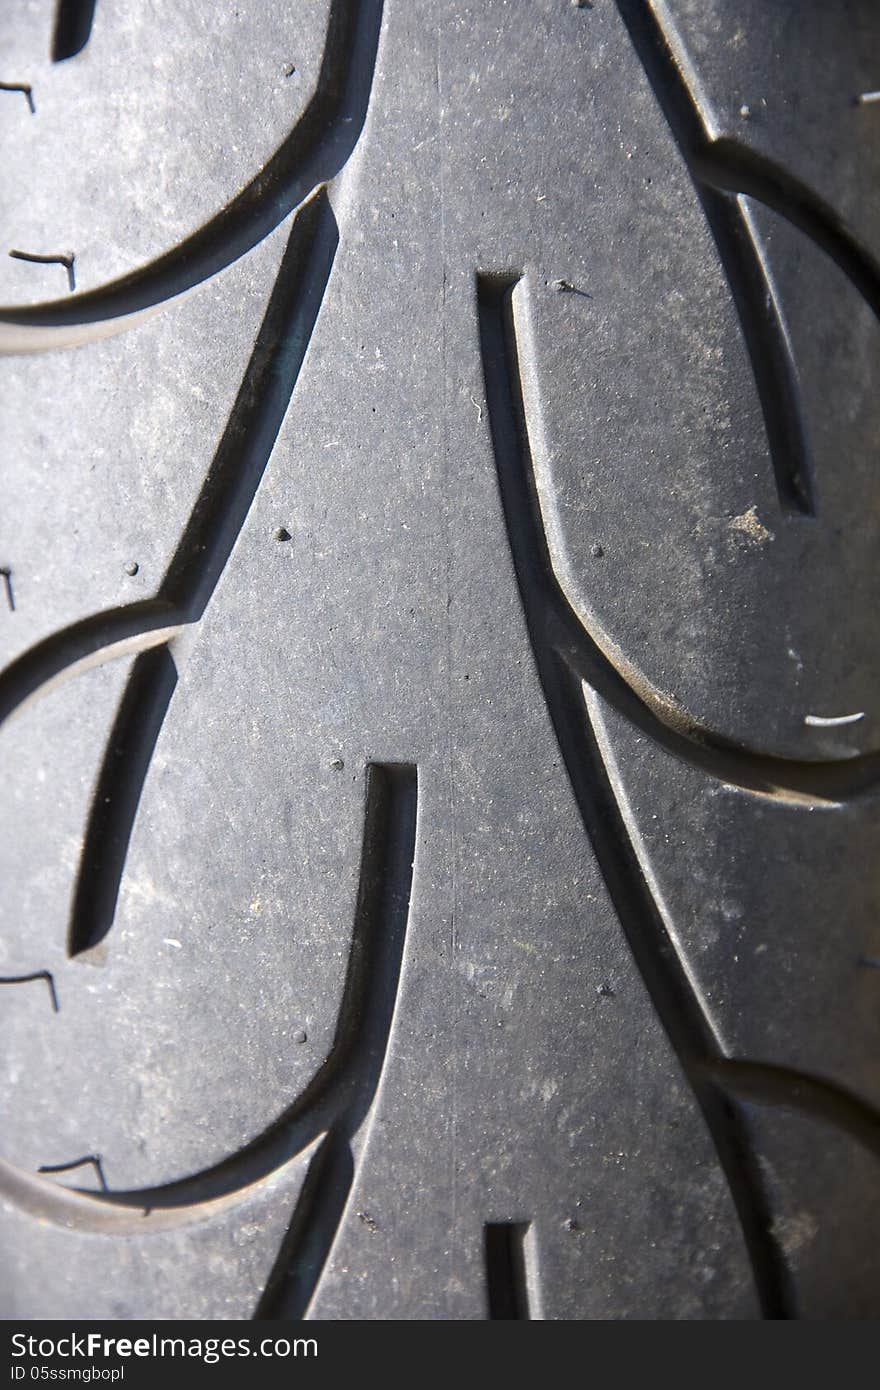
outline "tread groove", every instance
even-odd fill
[[[835,804],[842,800],[875,794],[880,780],[880,753],[875,751],[847,759],[822,761],[800,760],[759,753],[694,724],[614,653],[597,633],[588,629],[573,609],[556,576],[543,523],[530,447],[523,446],[520,465],[499,474],[512,544],[522,577],[549,643],[566,665],[626,718],[673,756],[724,782],[761,795],[782,800]],[[478,313],[486,325],[496,318],[514,286],[524,279],[519,272],[477,273]],[[492,340],[497,339],[497,330],[489,329]]]
[[[336,1086],[346,1095],[319,1150],[310,1163],[308,1175],[265,1290],[254,1313],[254,1318],[296,1320],[306,1315],[344,1213],[356,1172],[351,1143],[370,1111],[384,1066],[396,1004],[411,899],[417,823],[417,772],[413,765],[369,765],[367,800],[356,923],[335,1049]]]
[[[730,138],[709,136],[684,63],[677,56],[672,37],[675,28],[667,15],[665,24],[648,0],[617,0],[618,10],[659,105],[685,161],[717,247],[741,323],[761,404],[780,505],[787,514],[816,515],[815,489],[798,375],[785,323],[757,234],[739,195],[749,196],[789,221],[835,261],[875,313],[880,317],[880,267],[820,198],[781,166]]]
[[[64,61],[74,56],[83,50],[87,44],[91,35],[96,5],[96,0],[56,0],[55,17],[51,48],[51,58],[53,63]]]
[[[320,191],[297,213],[279,271],[235,402],[192,511],[155,597],[81,618],[29,648],[0,672],[0,725],[32,697],[70,671],[164,642],[201,618],[232,551],[260,483],[288,407],[323,300],[338,245],[338,229],[324,189]]]
[[[484,1226],[484,1250],[486,1273],[488,1314],[489,1320],[531,1320],[529,1300],[525,1245],[530,1226],[529,1222],[493,1222]]]
[[[738,1058],[721,1058],[705,1064],[706,1076],[729,1095],[744,1102],[800,1113],[844,1132],[880,1159],[880,1113],[854,1093],[827,1079],[782,1066]]]
[[[127,1190],[112,1189],[105,1194],[63,1189],[47,1182],[41,1182],[0,1161],[0,1190],[13,1202],[45,1219],[83,1230],[123,1234],[145,1229],[143,1222],[155,1213],[168,1215],[162,1225],[187,1222],[220,1199],[233,1197],[281,1169],[328,1132],[349,1144],[368,1116],[383,1071],[397,1000],[412,891],[418,811],[418,774],[412,764],[371,763],[367,765],[363,846],[350,954],[335,1036],[328,1057],[305,1088],[273,1124],[241,1150],[202,1171],[158,1186]]]
[[[227,562],[257,490],[288,407],[325,292],[339,238],[335,221],[323,191],[305,208],[295,222],[257,340],[226,427],[192,513],[155,600],[172,611],[180,624],[199,622]],[[95,788],[74,897],[68,937],[69,955],[77,956],[99,945],[112,925],[134,819],[152,756],[176,683],[176,667],[164,645],[139,657],[130,675]]]
[[[628,943],[662,1023],[706,1121],[738,1211],[765,1317],[789,1317],[793,1304],[789,1276],[774,1238],[757,1167],[749,1152],[731,1106],[708,1084],[701,1068],[721,1058],[712,1026],[690,981],[643,872],[583,698],[579,675],[567,667],[563,655],[554,649],[546,620],[543,568],[532,550],[522,547],[532,530],[522,511],[531,507],[528,494],[531,460],[512,301],[519,278],[478,276],[479,325],[489,422],[513,560],[538,673],[579,811]]]
[[[780,506],[784,513],[814,516],[816,511],[812,471],[797,372],[787,332],[755,231],[738,198],[723,190],[705,173],[718,165],[720,156],[706,129],[685,73],[677,63],[662,25],[647,0],[618,0],[618,9],[655,96],[683,156],[715,243],[740,321],[762,409],[768,445]]]
[[[322,61],[315,93],[296,125],[257,175],[212,219],[158,258],[111,283],[61,300],[0,308],[0,324],[7,328],[0,336],[0,350],[19,351],[26,344],[15,327],[54,329],[82,328],[77,344],[99,335],[109,320],[124,319],[178,295],[215,274],[246,253],[342,170],[357,144],[366,116],[376,59],[383,7],[382,0],[332,0]],[[47,331],[42,341],[27,339],[28,351],[59,345],[55,334]]]
[[[137,657],[106,747],[103,763],[94,790],[73,897],[68,936],[68,956],[77,957],[97,946],[109,932],[113,922],[121,880],[140,798],[153,753],[177,680],[176,667],[167,646],[161,646]]]
[[[346,1201],[354,1179],[354,1164],[350,1147],[339,1134],[331,1131],[312,1160],[288,1230],[283,1240],[263,1293],[253,1314],[254,1320],[274,1320],[299,1321],[304,1317],[341,1221]]]

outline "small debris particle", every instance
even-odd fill
[[[337,757],[331,760],[329,765],[332,770],[336,771],[340,771],[344,769],[344,760]]]
[[[369,1212],[362,1211],[357,1211],[357,1217],[367,1228],[370,1232],[376,1232],[378,1229],[378,1224]]]
[[[182,944],[178,939],[172,938],[163,938],[163,944],[176,949],[182,949]]]
[[[746,512],[733,518],[728,524],[728,529],[741,534],[750,541],[760,545],[774,539],[774,534],[762,524],[758,517],[756,506],[752,505]]]
[[[597,993],[600,997],[607,998],[611,998],[615,997],[615,992],[608,982],[604,982],[597,988]]]
[[[559,278],[550,282],[550,287],[558,293],[567,293],[577,295],[589,299],[593,298],[590,294],[580,288],[572,282],[566,279]]]
[[[283,526],[276,529],[274,533],[274,539],[278,542],[289,542],[292,538],[291,533]]]
[[[307,1032],[303,1029],[299,1029],[294,1034],[294,1042],[299,1045],[304,1044],[307,1040]]]
[[[296,73],[296,65],[291,65],[286,69],[284,74],[285,78],[289,78]]]
[[[603,546],[599,543],[591,544],[590,553],[592,557],[598,559],[604,557],[604,551]]]
[[[861,721],[865,716],[864,711],[851,714],[832,717],[826,717],[809,714],[805,716],[804,721],[805,725],[812,727],[829,728],[843,726]]]
[[[855,102],[860,105],[866,105],[880,102],[880,89],[859,94]]]
[[[133,577],[137,575],[139,571],[139,563],[130,560],[124,567],[126,575]]]
[[[583,1232],[583,1228],[578,1220],[572,1217],[568,1217],[563,1222],[563,1228],[567,1231],[574,1234],[580,1234]]]
[[[751,116],[751,107],[747,104],[741,105],[739,113],[741,118],[745,120]]]

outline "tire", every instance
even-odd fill
[[[0,751],[5,786],[0,913],[2,1312],[8,1318],[620,1319],[865,1318],[880,1314],[880,904],[876,874],[880,769],[878,504],[880,195],[880,10],[870,2],[689,0],[288,0],[280,5],[61,1],[3,10],[3,71],[2,441]]]

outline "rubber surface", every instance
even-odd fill
[[[0,422],[3,450],[0,617],[2,1160],[2,1313],[7,1317],[619,1318],[872,1317],[880,1313],[880,918],[876,874],[880,762],[877,615],[880,233],[880,12],[870,3],[661,0],[291,0],[275,5],[36,3],[2,12],[3,225]]]

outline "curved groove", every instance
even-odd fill
[[[291,1320],[304,1317],[339,1228],[356,1173],[352,1142],[370,1111],[383,1072],[398,997],[403,954],[411,902],[416,844],[418,805],[417,769],[412,765],[369,765],[367,803],[355,932],[334,1050],[326,1065],[332,1067],[328,1085],[349,1086],[350,1099],[342,1106],[314,1160],[254,1317]]]
[[[265,470],[294,389],[325,292],[338,243],[336,223],[323,189],[306,205],[294,225],[239,392],[196,503],[159,588],[159,601],[194,624],[201,618],[232,551]],[[68,955],[77,956],[100,944],[112,926],[131,833],[151,759],[176,684],[176,670],[170,654],[165,649],[140,658],[131,672],[106,750],[92,799],[68,931]]]
[[[366,116],[375,65],[382,14],[382,0],[331,0],[323,56],[314,94],[293,129],[257,175],[207,224],[152,262],[101,287],[62,300],[0,308],[0,351],[60,346],[57,329],[68,342],[71,328],[83,329],[76,342],[106,333],[108,320],[123,320],[176,296],[216,274],[251,249],[344,167],[357,144]],[[16,328],[46,330],[38,337],[18,338]]]
[[[149,765],[177,680],[176,666],[166,645],[137,657],[112,729],[94,791],[73,896],[68,936],[68,955],[74,957],[97,946],[112,926],[132,829]]]
[[[518,353],[503,344],[515,343],[511,296],[520,274],[480,274],[477,278],[478,305],[484,336],[484,361],[505,353],[504,384],[490,360],[490,384],[496,397],[517,403],[507,407],[506,418],[521,420],[521,429],[505,423],[492,424],[492,402],[489,398],[490,425],[503,436],[503,448],[496,443],[499,483],[520,589],[529,593],[529,603],[547,640],[567,666],[631,722],[672,755],[730,785],[772,798],[826,805],[876,792],[880,778],[880,753],[872,752],[849,759],[822,761],[788,759],[754,751],[698,725],[655,690],[594,630],[588,630],[568,599],[556,575],[543,522],[522,398]]]
[[[49,1222],[63,1229],[113,1236],[153,1234],[168,1230],[176,1230],[197,1222],[208,1220],[243,1201],[252,1189],[243,1187],[221,1197],[184,1209],[155,1210],[146,1218],[143,1212],[132,1208],[122,1210],[111,1205],[104,1206],[96,1200],[101,1194],[62,1185],[37,1173],[31,1173],[0,1159],[0,1199],[27,1216],[42,1222]],[[306,1151],[293,1156],[288,1165],[282,1165],[273,1176],[283,1185],[291,1171],[308,1156]]]
[[[159,645],[202,616],[236,541],[265,470],[305,358],[335,258],[339,232],[324,188],[307,202],[296,217],[242,383],[204,483],[155,599],[88,617],[41,641],[0,673],[0,723],[24,703],[65,676],[124,652]],[[131,1229],[125,1209],[139,1207],[138,1230],[146,1207],[173,1208],[177,1214],[162,1225],[188,1222],[204,1206],[210,1208],[282,1166],[316,1139],[322,1127],[318,1093],[324,1085],[326,1067],[302,1096],[267,1132],[240,1154],[191,1179],[138,1193],[108,1195],[119,1211],[96,1213],[91,1196],[72,1193],[73,1206],[51,1185],[0,1162],[0,1192],[46,1218],[92,1230]],[[134,814],[170,692],[168,674],[169,653],[156,656],[154,675],[144,683],[144,665],[136,663],[115,722],[91,811],[82,863],[96,864],[110,847],[111,862],[101,870],[98,895],[89,903],[87,889],[77,890],[70,933],[70,946],[85,949],[104,933],[114,911],[122,865],[112,845],[113,827],[97,806],[103,784],[112,783],[117,804]],[[116,784],[113,748],[118,743],[139,752],[128,772],[128,785]],[[146,712],[152,722],[146,736],[137,724]],[[397,785],[395,769],[381,770]],[[368,785],[378,786],[379,773],[368,777]]]
[[[738,195],[745,195],[771,209],[812,240],[842,270],[876,316],[880,319],[880,263],[816,192],[768,156],[729,137],[710,134],[700,107],[697,81],[665,6],[646,0],[617,0],[618,9],[656,98],[692,176],[731,287],[755,373],[781,505],[786,511],[814,515],[814,494],[796,366],[772,280],[751,221]]]
[[[708,171],[726,168],[723,148],[707,132],[696,95],[688,79],[689,66],[677,60],[670,38],[647,0],[618,0],[618,9],[655,96],[686,163],[718,251],[740,321],[763,414],[768,445],[780,506],[785,513],[813,516],[816,510],[810,458],[798,376],[790,341],[772,281],[755,229],[741,201],[727,193],[745,191],[733,183],[719,183]]]
[[[738,1100],[763,1106],[795,1111],[846,1133],[880,1159],[880,1113],[854,1093],[828,1080],[783,1066],[746,1060],[719,1058],[703,1064],[701,1068],[706,1077],[722,1090]]]
[[[190,622],[201,618],[235,545],[266,468],[296,385],[325,295],[339,242],[338,228],[325,188],[321,188],[304,204],[296,216],[260,328],[229,417],[200,492],[158,591],[159,597],[182,610]]]
[[[225,1200],[242,1194],[286,1166],[329,1133],[348,1145],[369,1113],[382,1074],[396,1005],[410,907],[417,818],[417,768],[408,764],[368,764],[366,782],[364,832],[358,892],[347,971],[334,1040],[326,1060],[297,1098],[268,1128],[238,1152],[197,1173],[159,1186],[95,1193],[63,1188],[0,1162],[0,1194],[49,1220],[84,1231],[124,1232],[186,1223]]]
[[[295,1205],[292,1219],[253,1315],[254,1320],[275,1320],[298,1321],[304,1318],[338,1229],[354,1179],[354,1161],[350,1146],[340,1134],[333,1132],[325,1138],[310,1164],[305,1182]]]
[[[338,242],[338,229],[324,189],[319,191],[297,215],[239,391],[203,484],[155,597],[84,618],[40,641],[0,672],[0,724],[37,695],[44,695],[64,679],[102,662],[164,643],[201,618],[228,559],[260,483],[295,386],[325,293]]]
[[[179,634],[183,626],[179,612],[169,603],[160,598],[141,601],[93,614],[49,635],[23,653],[0,672],[0,725],[31,702],[37,696],[43,696],[66,680],[98,665],[166,643]]]
[[[582,696],[580,674],[573,670],[547,620],[546,543],[532,521],[537,500],[525,492],[529,447],[512,300],[518,277],[478,277],[479,330],[490,428],[514,566],[541,685],[580,814],[632,954],[709,1129],[739,1215],[763,1311],[769,1317],[787,1316],[792,1303],[789,1281],[778,1244],[774,1241],[760,1177],[734,1113],[703,1075],[702,1065],[722,1058],[711,1022],[689,977],[653,893],[625,819],[611,766],[603,751]]]
[[[712,141],[706,153],[694,161],[694,174],[707,185],[720,191],[744,194],[765,205],[806,235],[836,263],[860,294],[876,316],[880,318],[880,265],[871,253],[842,222],[835,210],[809,187],[768,157],[727,137],[721,137]]]
[[[793,349],[765,252],[750,212],[739,197],[730,197],[704,185],[700,198],[722,261],[740,321],[761,406],[770,458],[780,507],[784,513],[814,518],[817,514],[813,465],[802,401],[802,393]]]
[[[614,665],[593,634],[587,631],[554,578],[552,591],[547,594],[547,622],[555,646],[571,668],[631,722],[672,755],[724,783],[772,799],[795,803],[832,806],[847,800],[876,795],[880,781],[880,752],[869,752],[853,758],[824,761],[786,758],[757,752],[719,734],[687,721],[646,684],[637,689],[629,682],[628,673]]]
[[[99,1194],[68,1191],[0,1162],[0,1192],[41,1217],[83,1230],[124,1231],[183,1224],[213,1212],[298,1159],[330,1129],[320,1151],[344,1156],[370,1109],[382,1073],[396,1002],[412,884],[417,810],[417,777],[414,765],[368,766],[364,841],[353,939],[336,1034],[330,1055],[300,1096],[270,1127],[239,1152],[197,1174],[156,1187]],[[120,611],[117,624],[170,612],[193,623],[201,617],[232,550],[266,467],[309,344],[336,253],[339,232],[323,185],[298,210],[261,328],[229,421],[192,514],[155,600]],[[315,1201],[313,1181],[305,1183],[306,1208],[296,1205],[283,1259],[273,1276],[273,1306],[303,1306],[317,1282],[347,1199],[353,1168],[341,1160],[332,1164],[334,1192]],[[40,687],[40,676],[57,674],[70,652],[77,662],[83,634],[93,641],[95,659],[101,659],[97,640],[105,615],[96,615],[39,644],[0,676],[11,709]],[[362,55],[373,25],[371,74],[382,6],[367,0],[355,12],[342,0],[333,0],[330,23],[357,36]],[[113,734],[124,742],[135,735],[133,711],[141,707],[136,688],[128,687]],[[100,912],[76,932],[90,942],[95,921],[105,920],[120,879],[115,866],[105,882]],[[136,807],[154,738],[139,742],[138,768],[125,796]],[[340,110],[345,125],[345,101],[361,88],[363,121],[370,85],[350,62]],[[158,676],[146,699],[156,735],[165,706],[155,693],[168,687]],[[99,854],[105,824],[95,812],[90,820],[92,858]],[[279,1271],[296,1258],[288,1280]]]

